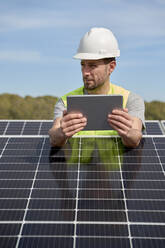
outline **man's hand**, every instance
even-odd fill
[[[65,109],[63,112],[63,117],[58,117],[54,122],[52,127],[49,131],[50,141],[51,145],[55,147],[56,146],[62,147],[67,141],[67,139],[71,137],[78,132],[82,130],[83,130],[87,123],[87,119],[80,113],[67,113],[67,111]]]
[[[109,114],[108,117],[108,121],[111,126],[117,131],[120,136],[127,136],[128,132],[132,129],[133,121],[132,117],[128,114],[128,109],[116,109],[112,111],[112,114]]]
[[[78,132],[82,130],[83,130],[87,123],[87,119],[80,113],[74,113],[76,112],[68,113],[65,109],[63,113],[63,117],[60,121],[60,126],[62,131],[66,138],[70,138],[71,137]]]
[[[128,109],[114,109],[111,114],[108,115],[108,122],[118,133],[121,137],[124,145],[128,146],[129,147],[136,147],[139,143],[142,136],[141,130],[142,128],[142,122],[138,118],[130,116],[128,113]]]

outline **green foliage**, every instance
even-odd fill
[[[145,116],[146,120],[165,120],[165,102],[155,101],[151,101],[153,102],[145,102]]]
[[[17,95],[11,94],[6,94],[8,93],[0,95],[0,119],[18,119],[16,120],[22,119],[29,120],[27,119],[46,120],[52,120],[54,116],[54,106],[57,100],[57,97],[50,96],[34,97],[28,96],[24,97],[24,98]],[[145,102],[145,116],[146,120],[165,120],[165,102],[155,101],[151,101],[153,102]]]
[[[1,95],[0,96],[0,119],[18,119],[16,120],[23,119],[31,119],[41,120],[45,119],[49,120],[53,119],[54,111],[54,106],[57,100],[57,97],[49,96],[36,97],[36,98],[29,96],[27,96],[24,98],[17,95],[9,94],[3,94]]]

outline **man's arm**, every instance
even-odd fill
[[[108,115],[108,121],[111,126],[116,130],[121,137],[123,144],[128,147],[132,147],[133,148],[138,146],[142,137],[142,122],[139,118],[135,117],[133,117],[129,114],[128,113],[128,109],[125,109],[121,110],[117,109],[112,111],[112,114]]]
[[[62,146],[66,143],[67,139],[72,137],[73,135],[82,130],[83,130],[87,123],[87,121],[85,117],[80,113],[67,113],[67,111],[65,109],[63,112],[63,117],[59,117],[55,120],[53,125],[51,129],[49,130],[50,142],[52,146]]]
[[[62,131],[60,126],[60,122],[62,118],[63,117],[58,117],[54,122],[52,127],[49,131],[49,134],[51,146],[60,146],[60,147],[64,145],[66,143],[67,139]]]

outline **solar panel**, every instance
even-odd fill
[[[124,148],[119,137],[109,138],[73,138],[62,148],[51,148],[48,136],[20,137],[8,137],[0,136],[0,243],[2,248],[10,247],[19,248],[55,247],[72,248],[91,248],[106,247],[121,248],[154,247],[165,248],[165,242],[165,140],[165,136],[144,137],[138,148],[134,149]]]
[[[53,123],[53,121],[51,120],[42,120],[38,121],[30,120],[0,120],[0,135],[12,135],[10,136],[19,135],[46,135],[48,134],[48,130],[52,127]]]
[[[144,132],[144,134],[149,135],[160,135],[164,134],[162,127],[160,122],[156,120],[155,121],[151,121],[147,120],[149,121],[145,121],[145,124],[146,128]]]
[[[12,135],[10,136],[19,135],[46,135],[48,134],[48,130],[52,127],[53,123],[53,121],[51,120],[42,120],[38,121],[30,120],[9,120],[0,120],[0,135]],[[145,124],[146,128],[143,133],[145,135],[161,135],[165,134],[165,126],[164,121],[162,125],[159,121],[145,121]],[[162,126],[164,126],[164,130],[163,128]]]

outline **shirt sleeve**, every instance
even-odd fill
[[[144,129],[145,127],[145,105],[143,99],[138,95],[134,93],[130,92],[126,106],[127,109],[128,107],[128,112],[131,116],[139,118],[142,122],[143,126]]]
[[[56,103],[55,105],[54,112],[54,120],[56,120],[56,118],[64,116],[63,115],[63,111],[67,109],[66,108],[64,104],[62,99],[60,98],[59,98]]]

